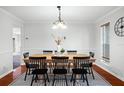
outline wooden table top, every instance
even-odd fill
[[[60,55],[50,54],[34,54],[30,56],[33,57],[46,57],[48,59],[46,60],[51,60],[51,57],[54,56],[65,56],[69,57],[69,60],[73,60],[73,57],[88,57],[88,55],[86,54],[64,54]],[[95,62],[96,59],[95,58],[91,58],[89,59]],[[24,60],[29,60],[29,58],[24,58]]]

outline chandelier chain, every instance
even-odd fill
[[[57,7],[59,11],[59,18],[58,16],[60,23],[61,21],[61,6],[57,6]]]
[[[64,22],[61,17],[61,6],[57,6],[57,8],[59,12],[58,16],[58,20],[57,20],[53,23],[53,27],[51,28],[55,29],[62,28],[62,29],[66,29],[67,28]]]

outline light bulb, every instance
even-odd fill
[[[62,28],[65,29],[68,27],[65,25],[64,24]]]
[[[61,27],[62,25],[60,21],[57,25],[59,26],[57,27]]]
[[[58,29],[58,28],[62,29],[66,29],[67,27],[63,21],[59,22],[61,21],[57,21],[53,24],[52,29]]]
[[[57,25],[54,24],[52,27],[52,29],[57,29],[58,28]]]

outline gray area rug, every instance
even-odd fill
[[[108,82],[104,79],[97,73],[94,71],[95,78],[94,81],[91,75],[92,74],[88,74],[89,87],[90,86],[111,86],[109,82]],[[27,78],[27,79],[25,82],[24,79],[25,73],[23,74],[10,84],[10,86],[30,86],[31,81],[32,77],[32,75],[28,75]],[[59,76],[55,77],[58,79],[55,81],[55,86],[66,86],[66,84],[64,78],[65,77]],[[36,82],[34,80],[33,86],[44,86],[44,81],[42,79],[42,76],[40,76],[38,77],[42,80],[39,80]],[[86,82],[84,82],[81,80],[76,80],[76,86],[87,86]],[[47,82],[47,86],[52,86],[53,76],[54,75],[49,75],[50,82]],[[70,82],[71,75],[67,75],[68,86],[73,86],[73,84],[74,83]],[[80,78],[80,76],[77,76],[77,78]]]

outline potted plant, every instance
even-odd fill
[[[60,52],[63,54],[65,51],[63,47]]]
[[[93,52],[89,52],[90,57],[93,57],[94,58],[95,53]]]

